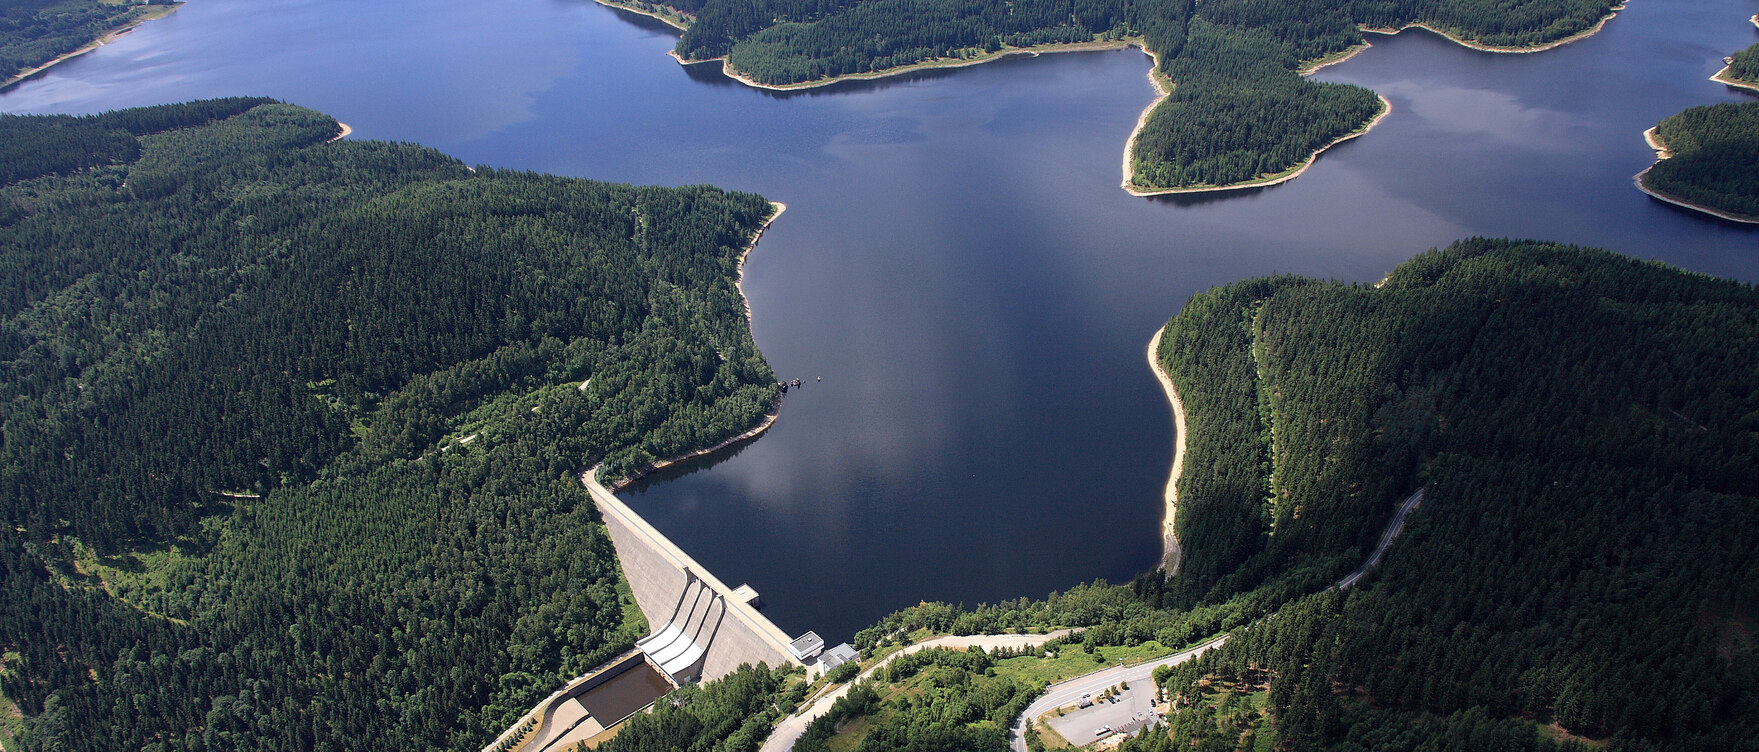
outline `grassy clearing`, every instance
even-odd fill
[[[23,720],[22,711],[5,694],[0,694],[0,751],[18,750],[16,736],[22,732]],[[9,665],[21,659],[21,655],[13,651],[7,651],[0,655],[0,675],[5,674]]]
[[[828,740],[827,745],[830,752],[854,752],[865,738],[873,718],[869,716],[860,716],[846,722],[837,735]]]
[[[1046,749],[1078,749],[1077,745],[1071,742],[1051,727],[1048,723],[1038,722],[1036,726],[1040,739],[1044,744]]]
[[[995,669],[997,675],[1013,677],[1023,682],[1041,681],[1048,684],[1088,673],[1105,666],[1120,663],[1133,664],[1171,655],[1174,650],[1156,641],[1149,641],[1136,646],[1101,646],[1096,648],[1099,658],[1078,644],[1064,646],[1058,650],[1053,658],[1045,658],[1042,654],[1005,659],[998,662]]]
[[[191,617],[188,606],[197,585],[190,573],[200,569],[193,564],[204,554],[209,546],[194,538],[169,542],[150,543],[134,550],[107,556],[73,539],[75,572],[89,585],[103,588],[110,596],[145,613],[181,624]],[[203,539],[217,534],[223,517],[216,514],[202,520]]]

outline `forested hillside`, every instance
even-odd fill
[[[1155,109],[1134,141],[1131,186],[1141,191],[1239,184],[1275,176],[1300,166],[1315,151],[1365,127],[1384,107],[1373,93],[1360,87],[1313,82],[1296,73],[1307,63],[1342,53],[1364,41],[1358,27],[1396,27],[1419,22],[1463,39],[1494,46],[1523,47],[1552,42],[1589,29],[1610,12],[1615,0],[1521,0],[1502,4],[1474,0],[1218,0],[1201,3],[1184,0],[678,0],[667,5],[688,23],[675,52],[686,61],[726,57],[730,69],[762,85],[794,85],[899,69],[920,63],[980,59],[1010,50],[1047,45],[1130,40],[1157,55],[1156,76],[1175,85],[1170,96]]]
[[[0,5],[0,82],[7,82],[20,74],[78,49],[110,33],[128,26],[173,4],[165,0],[123,0],[116,2],[101,0],[8,0]]]
[[[773,209],[762,197],[707,188],[642,188],[475,168],[418,145],[340,141],[331,117],[266,100],[236,98],[77,117],[0,117],[5,186],[0,188],[0,516],[0,690],[29,716],[23,749],[476,749],[560,681],[625,648],[645,628],[622,589],[611,545],[573,471],[601,460],[611,474],[741,433],[775,403],[774,378],[751,341],[735,279],[738,256]]]
[[[1642,187],[1666,197],[1759,222],[1759,102],[1721,104],[1692,108],[1665,119],[1657,126],[1654,136],[1672,153],[1641,174],[1638,179]]]
[[[1177,521],[1186,556],[1180,576],[1149,572],[1125,586],[1096,583],[1042,599],[967,608],[930,602],[891,615],[853,640],[869,662],[934,635],[1077,628],[1026,652],[922,651],[873,672],[805,730],[796,749],[1002,750],[1017,714],[1051,681],[1166,655],[1227,630],[1233,638],[1207,657],[1153,674],[1173,704],[1165,722],[1123,745],[1125,752],[1190,750],[1738,750],[1759,748],[1759,561],[1759,352],[1759,290],[1601,251],[1545,243],[1472,240],[1406,262],[1375,288],[1282,276],[1246,281],[1194,296],[1168,325],[1158,355],[1181,392],[1190,432]],[[1347,591],[1327,587],[1361,564],[1403,500],[1420,488],[1426,495],[1378,566]],[[1036,752],[1064,741],[1033,730],[1025,741]],[[671,733],[686,733],[692,717],[669,714]]]
[[[1759,290],[1594,250],[1545,244],[1474,240],[1406,262],[1377,289],[1280,277],[1243,283],[1198,295],[1169,323],[1160,354],[1185,400],[1191,434],[1178,519],[1187,568],[1157,600],[1163,605],[1216,602],[1291,564],[1341,551],[1366,552],[1400,497],[1425,487],[1424,502],[1367,584],[1310,596],[1243,630],[1224,648],[1163,677],[1178,709],[1168,728],[1128,744],[1126,750],[1233,749],[1267,735],[1295,750],[1536,749],[1576,737],[1610,741],[1612,749],[1754,749],[1759,713],[1759,561],[1759,352]]]

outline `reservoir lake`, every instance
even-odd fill
[[[1750,0],[1635,0],[1597,36],[1537,55],[1471,51],[1425,31],[1369,36],[1373,47],[1315,77],[1364,85],[1388,97],[1394,110],[1372,133],[1329,150],[1299,179],[1272,188],[1146,199],[1119,190],[1124,140],[1154,93],[1139,49],[1047,55],[787,93],[752,90],[722,77],[718,64],[682,66],[666,55],[677,33],[654,21],[580,0],[432,1],[192,0],[173,14],[0,94],[0,112],[80,113],[217,96],[266,95],[324,111],[353,126],[352,138],[422,142],[473,163],[640,184],[708,184],[760,193],[789,207],[746,264],[755,338],[780,378],[801,380],[771,432],[733,452],[646,480],[621,495],[659,529],[729,584],[751,583],[784,631],[816,630],[834,644],[888,612],[926,600],[974,603],[1043,595],[1100,577],[1120,582],[1154,565],[1173,436],[1170,411],[1142,354],[1151,335],[1194,292],[1249,277],[1283,272],[1371,284],[1413,254],[1472,235],[1525,237],[1593,245],[1718,276],[1759,281],[1759,229],[1659,203],[1634,189],[1630,178],[1654,160],[1641,131],[1686,107],[1754,98],[1707,79],[1732,52],[1757,42]]]

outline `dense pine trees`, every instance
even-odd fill
[[[1729,69],[1729,75],[1738,80],[1751,83],[1759,83],[1759,43],[1733,54]]]
[[[1663,120],[1656,128],[1656,136],[1672,153],[1671,157],[1658,162],[1640,177],[1642,186],[1666,196],[1737,216],[1759,220],[1759,102],[1720,104],[1689,109]]]
[[[0,399],[6,440],[0,450],[0,650],[0,690],[32,717],[25,749],[475,749],[558,683],[626,647],[644,628],[621,588],[612,548],[574,471],[600,461],[610,475],[743,432],[774,404],[774,378],[751,342],[734,276],[738,255],[773,208],[760,197],[705,188],[640,188],[476,168],[415,145],[330,140],[339,128],[329,116],[263,100],[219,100],[77,118],[5,117],[0,148],[24,154],[0,192]]]
[[[1744,345],[1759,339],[1759,294],[1752,288],[1595,251],[1545,244],[1469,241],[1407,262],[1377,289],[1286,279],[1259,280],[1199,295],[1169,325],[1161,355],[1186,401],[1192,434],[1178,522],[1185,541],[1190,589],[1242,573],[1369,545],[1402,494],[1424,486],[1426,499],[1367,586],[1308,597],[1245,629],[1227,647],[1165,679],[1183,709],[1173,728],[1191,728],[1189,713],[1215,718],[1219,687],[1266,684],[1277,737],[1295,749],[1466,749],[1496,738],[1500,749],[1551,749],[1537,728],[1545,723],[1625,749],[1750,749],[1759,712],[1759,650],[1748,633],[1759,606],[1759,470],[1759,355]],[[1259,437],[1238,449],[1196,454],[1217,432]],[[1257,483],[1241,490],[1206,478],[1215,475]]]
[[[1136,41],[1158,56],[1158,75],[1174,86],[1171,96],[1154,111],[1133,145],[1132,187],[1143,190],[1198,188],[1244,183],[1284,173],[1304,163],[1313,152],[1366,126],[1384,107],[1373,93],[1360,87],[1310,82],[1296,73],[1304,64],[1346,51],[1363,42],[1359,27],[1396,27],[1418,22],[1482,44],[1519,47],[1548,43],[1591,28],[1611,10],[1612,0],[1527,0],[1502,4],[1477,0],[1295,0],[1291,2],[1151,0],[679,0],[669,6],[692,17],[676,51],[686,61],[726,57],[730,68],[758,83],[784,86],[894,70],[926,61],[972,59],[1014,48],[1120,39]]]
[[[171,5],[158,0],[111,2],[100,0],[9,0],[0,5],[0,81],[6,81],[23,72],[74,51],[116,30],[135,22],[151,11],[153,5]]]

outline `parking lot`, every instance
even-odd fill
[[[1109,701],[1096,702],[1092,707],[1069,710],[1061,718],[1051,712],[1044,720],[1058,733],[1075,745],[1087,745],[1111,733],[1096,733],[1100,728],[1128,734],[1138,728],[1152,717],[1153,690],[1151,685],[1132,684],[1130,689],[1122,691]]]

